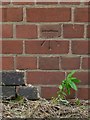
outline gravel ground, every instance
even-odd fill
[[[24,99],[22,99],[18,101],[13,100],[9,101],[7,101],[3,100],[0,104],[0,114],[2,111],[2,117],[5,118],[41,118],[45,119],[50,118],[88,118],[89,112],[90,112],[89,110],[88,101],[83,101],[79,102],[81,103],[80,105],[76,105],[75,102],[75,100],[70,100],[68,105],[58,104],[54,104],[50,101],[44,100],[46,99],[41,99],[36,101],[32,101]]]

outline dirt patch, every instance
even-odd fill
[[[74,100],[70,100],[68,105],[64,105],[60,103],[61,104],[54,104],[50,101],[44,100],[46,99],[41,99],[36,101],[32,101],[24,99],[23,100],[17,101],[13,100],[15,101],[7,101],[3,100],[1,104],[2,108],[2,114],[3,118],[41,118],[45,119],[54,118],[88,118],[89,116],[88,117],[90,110],[89,112],[89,108],[88,101],[80,101],[80,105],[76,105],[75,101]]]

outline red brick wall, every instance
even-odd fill
[[[81,99],[88,99],[88,90],[90,90],[88,86],[89,85],[90,85],[88,74],[88,66],[89,68],[88,61],[89,59],[88,54],[90,53],[88,45],[89,43],[88,38],[90,38],[89,29],[90,31],[90,25],[88,25],[88,22],[90,22],[89,16],[90,14],[90,9],[88,5],[89,4],[77,2],[74,3],[68,2],[67,3],[63,2],[42,3],[38,2],[34,3],[34,2],[29,3],[25,2],[11,2],[13,3],[7,2],[3,2],[2,15],[2,38],[3,36],[2,45],[2,51],[3,55],[2,60],[2,67],[3,71],[10,71],[8,72],[19,70],[23,70],[25,74],[24,78],[25,78],[26,83],[31,84],[32,84],[39,87],[40,93],[42,97],[49,98],[56,95],[57,88],[58,86],[65,77],[70,70],[75,70],[77,71],[75,75],[77,78],[81,79],[81,83],[78,86],[78,93],[75,93],[75,91],[72,91],[70,98],[77,97]]]

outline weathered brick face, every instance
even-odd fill
[[[3,79],[1,84],[7,85],[2,88],[5,92],[4,88],[6,87],[7,90],[14,89],[20,85],[22,86],[26,84],[31,84],[39,87],[39,92],[42,97],[49,99],[54,96],[56,96],[57,90],[58,90],[58,86],[61,82],[71,70],[76,70],[75,76],[82,81],[78,86],[79,90],[77,94],[74,90],[68,98],[73,98],[77,97],[81,99],[88,99],[88,90],[90,89],[88,86],[90,83],[89,77],[89,73],[88,69],[90,69],[89,62],[90,57],[87,56],[90,54],[89,45],[90,42],[88,38],[90,38],[90,25],[87,23],[90,22],[89,15],[90,17],[90,8],[88,7],[88,3],[84,2],[85,3],[77,2],[65,2],[57,0],[54,2],[37,2],[39,1],[33,2],[3,2],[2,7],[2,22],[3,20],[2,29],[2,36],[3,40],[0,43],[2,46],[2,61]],[[27,94],[31,88],[27,88],[25,87],[18,88],[22,91],[26,88],[24,93],[20,91],[20,94]],[[15,96],[16,92],[8,93],[9,94]],[[31,93],[30,96],[34,96]],[[85,91],[85,95],[83,94]],[[10,88],[7,87],[10,86]]]

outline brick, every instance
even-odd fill
[[[10,4],[10,0],[2,0],[4,1],[0,1],[0,4],[5,5],[6,5]]]
[[[2,97],[2,99],[10,99],[15,98],[16,94],[15,90],[15,86],[4,86],[0,86],[0,89],[2,87],[2,94],[0,91],[0,97]]]
[[[81,40],[77,41],[72,41],[72,53],[75,54],[89,54],[90,52],[88,48],[89,43],[90,42],[86,40],[82,41],[83,40],[79,41]]]
[[[0,8],[0,22],[2,22],[2,8]],[[0,33],[1,35],[1,31]]]
[[[61,57],[61,67],[63,70],[67,70],[80,69],[80,58],[78,57]]]
[[[27,72],[27,81],[26,79],[27,83],[37,85],[55,85],[56,83],[56,85],[61,83],[61,81],[65,78],[64,73],[65,72],[42,72],[36,71],[38,72]]]
[[[84,26],[83,25],[73,24],[75,25],[69,24],[65,24],[63,27],[63,37],[66,38],[83,38],[84,36]]]
[[[57,92],[59,91],[58,87],[41,87],[41,97],[48,99],[51,99],[53,97],[57,97]],[[75,97],[75,91],[71,89],[71,94],[69,96],[68,94],[66,98],[69,99],[74,99]],[[47,95],[47,93],[48,93],[48,94]]]
[[[22,96],[30,100],[38,100],[40,98],[38,90],[36,87],[22,86],[18,88],[17,91],[17,95]]]
[[[0,40],[0,54],[2,54],[2,40]]]
[[[23,20],[23,9],[21,8],[3,8],[2,11],[2,21],[7,22],[19,22]]]
[[[88,69],[86,70],[90,69],[90,63],[89,65],[90,57],[83,57],[82,60],[82,69],[86,69],[84,70]]]
[[[7,1],[8,2],[2,2],[2,5],[9,5],[11,3]],[[6,0],[4,0],[4,1],[5,1]]]
[[[10,24],[2,24],[2,37],[5,38],[12,38],[13,36],[13,26]]]
[[[53,1],[45,0],[36,0],[36,4],[41,4],[39,5],[43,4],[41,5],[47,5],[58,4],[58,0],[51,0]]]
[[[49,0],[45,1],[46,0],[42,1],[44,0],[40,1],[37,0],[36,4],[45,5],[51,5],[58,4],[58,0],[52,0],[52,2],[47,1]]]
[[[39,60],[39,69],[44,70],[58,70],[59,68],[59,57],[40,57]]]
[[[2,25],[0,25],[0,38],[2,38]]]
[[[6,41],[2,41],[2,53],[5,54],[21,54],[23,51],[23,41],[15,40],[17,41],[13,40],[13,41],[8,40],[4,40]]]
[[[17,25],[16,28],[16,37],[19,38],[37,38],[37,26],[35,25]]]
[[[35,4],[34,0],[31,2],[27,1],[26,3],[25,0],[19,0],[19,2],[18,2],[15,0],[13,0],[12,4],[13,3],[15,5],[31,5]],[[15,3],[15,1],[16,1],[16,2]]]
[[[89,72],[77,72],[74,74],[74,78],[75,77],[81,81],[79,84],[82,85],[90,85],[89,76]]]
[[[37,67],[37,59],[35,57],[31,57],[21,56],[22,57],[18,56],[20,57],[16,57],[16,68],[19,69],[36,69]]]
[[[88,1],[84,2],[84,5],[90,5],[90,1],[86,0]]]
[[[27,21],[30,22],[66,22],[71,21],[71,9],[69,8],[29,8],[31,9],[27,8]]]
[[[12,57],[2,57],[2,70],[13,70],[14,68],[14,58]]]
[[[90,38],[90,25],[88,25],[87,28],[87,38]]]
[[[0,57],[0,69],[2,72],[2,57]]]
[[[61,36],[61,25],[43,25],[41,26],[40,27],[40,37],[43,38],[57,38]]]
[[[46,99],[51,99],[53,97],[57,97],[57,91],[60,90],[56,87],[41,87],[41,97],[45,98]],[[47,93],[48,93],[48,94],[47,95]]]
[[[15,86],[20,85],[24,85],[25,84],[24,81],[24,73],[22,72],[2,72],[2,84],[5,85],[14,85]]]
[[[89,100],[90,100],[90,94],[89,96],[90,90],[90,88],[79,88],[78,91],[77,98],[82,99],[86,100],[84,99]]]
[[[75,11],[74,16],[75,14],[74,19],[75,17],[75,22],[90,22],[89,17],[90,12],[89,8],[76,8]]]
[[[80,4],[80,0],[67,0],[69,1],[58,0],[61,2],[58,2],[62,5],[79,5]]]
[[[25,41],[25,53],[30,54],[67,54],[69,51],[69,41]]]

